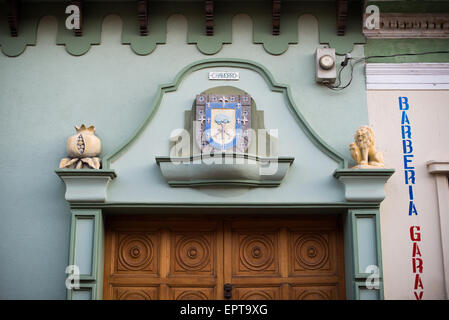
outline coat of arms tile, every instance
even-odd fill
[[[196,107],[195,120],[197,121],[196,132],[196,141],[202,153],[223,152],[231,151],[244,153],[247,150],[250,143],[251,130],[251,97],[248,95],[223,95],[201,94],[196,96]]]

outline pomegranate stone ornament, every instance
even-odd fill
[[[66,147],[67,155],[68,157],[61,160],[59,167],[62,168],[68,168],[81,169],[86,168],[99,169],[101,165],[101,161],[98,157],[101,151],[101,142],[99,138],[95,136],[95,127],[91,126],[87,128],[83,123],[80,127],[74,126],[78,133],[68,138]]]

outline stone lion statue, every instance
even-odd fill
[[[352,158],[356,161],[357,165],[353,168],[370,167],[384,167],[384,162],[382,153],[376,151],[375,147],[374,136],[372,129],[367,126],[361,126],[356,132],[354,136],[354,141],[350,145],[350,151]]]

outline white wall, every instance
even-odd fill
[[[427,172],[426,161],[449,159],[448,143],[449,139],[449,91],[382,91],[368,90],[367,97],[370,124],[375,133],[377,149],[384,154],[386,167],[393,168],[397,170],[385,187],[387,196],[381,206],[381,224],[385,299],[415,299],[414,292],[415,276],[412,269],[412,252],[413,246],[409,232],[410,226],[417,225],[421,227],[421,234],[422,240],[418,244],[422,255],[423,265],[422,277],[424,289],[423,299],[445,299],[445,286],[444,282],[441,237],[438,212],[436,187],[434,177]],[[418,211],[418,215],[409,216],[409,190],[405,182],[404,174],[401,123],[402,110],[400,112],[398,97],[407,97],[411,109],[406,112],[411,124],[416,182],[414,186],[414,202]],[[443,226],[443,232],[449,231],[447,226]]]

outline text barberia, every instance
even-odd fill
[[[413,187],[416,183],[415,168],[413,165],[413,149],[411,128],[411,124],[407,114],[410,109],[409,101],[407,97],[399,97],[399,110],[402,112],[401,117],[401,123],[402,145],[404,171],[405,185],[408,186],[408,196],[409,200],[408,211],[408,216],[418,215],[418,212],[415,206],[414,199],[414,192]],[[409,230],[410,232],[410,239],[412,242],[412,271],[414,275],[413,293],[417,300],[422,300],[424,291],[422,279],[423,269],[423,261],[419,246],[421,242],[421,227],[417,225],[412,225]]]

